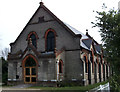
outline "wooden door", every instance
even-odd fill
[[[23,65],[24,63],[23,67],[24,75],[24,83],[36,83],[37,77],[37,71],[38,65],[36,59],[35,59],[32,57],[27,57],[24,62]]]
[[[24,70],[24,76],[25,74],[24,78],[24,82],[27,83],[36,83],[36,76],[37,78],[36,73],[36,67],[25,67]]]

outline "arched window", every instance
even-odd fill
[[[33,31],[29,33],[27,38],[28,42],[31,40],[32,44],[36,49],[37,47],[37,39],[39,39],[36,33],[36,32]]]
[[[54,30],[50,28],[51,29],[48,29],[45,33],[45,50],[48,51],[54,51],[56,46],[56,38],[57,34],[56,34],[55,30]]]
[[[32,44],[36,49],[37,45],[35,44],[37,44],[36,40],[36,36],[33,34],[30,35],[30,36],[32,43]]]
[[[59,62],[59,73],[63,73],[63,61],[61,59]]]
[[[47,51],[54,51],[55,47],[55,36],[53,32],[51,31],[49,31],[47,35]]]
[[[28,57],[26,60],[25,65],[25,67],[31,67],[36,66],[36,62],[35,61],[32,57]]]
[[[88,73],[88,65],[87,56],[84,56],[85,66],[85,72]]]

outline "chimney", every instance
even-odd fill
[[[86,29],[86,35],[88,35],[88,29]]]

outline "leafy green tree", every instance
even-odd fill
[[[114,71],[115,73],[111,81],[112,88],[116,91],[118,92],[118,88],[120,87],[120,12],[117,10],[111,9],[107,11],[106,10],[107,7],[103,4],[103,10],[102,12],[96,11],[97,15],[98,14],[95,18],[96,18],[96,22],[92,22],[93,26],[94,25],[93,27],[98,27],[99,29],[100,34],[102,39],[103,45],[103,47],[106,53],[105,52],[105,57],[108,62],[110,62],[111,66],[113,66]]]

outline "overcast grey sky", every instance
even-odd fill
[[[93,10],[97,11],[101,11],[103,3],[105,3],[108,8],[113,8],[114,6],[116,10],[118,7],[118,1],[120,0],[42,0],[43,1],[45,6],[53,12],[58,18],[67,23],[78,30],[84,33],[86,32],[86,28],[87,29],[89,30],[89,34],[97,41],[101,44],[100,39],[101,39],[99,33],[96,31],[99,29],[95,28],[92,28],[92,26],[91,22],[94,21],[95,21],[95,17],[96,13],[93,13]],[[2,48],[9,47],[9,45],[10,43],[15,41],[15,40],[27,23],[39,6],[39,3],[41,0],[1,0],[0,3],[0,49]]]

